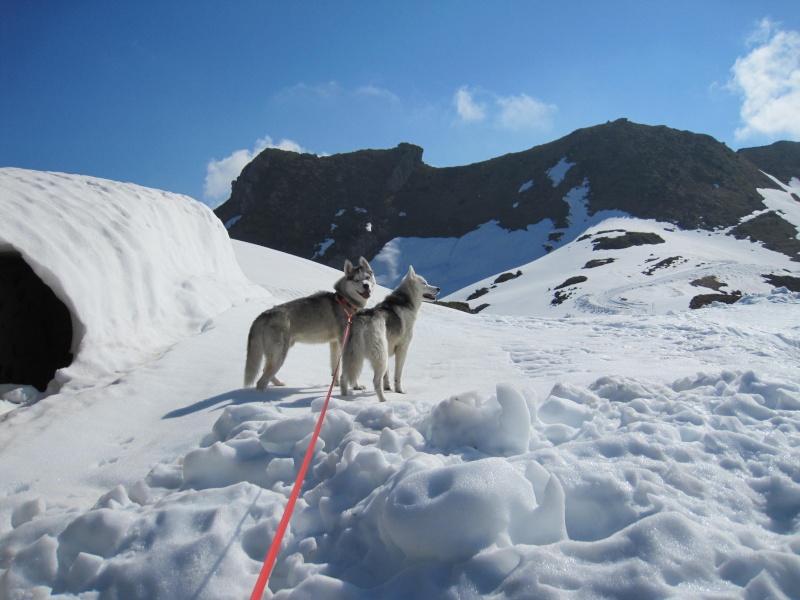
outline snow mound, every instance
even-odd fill
[[[3,217],[0,221],[0,253],[17,253],[68,308],[72,319],[72,365],[57,372],[48,390],[54,392],[68,384],[75,387],[92,385],[116,373],[125,371],[167,349],[171,344],[201,330],[217,314],[249,296],[264,295],[263,290],[252,285],[243,275],[224,227],[207,207],[187,197],[151,189],[90,177],[6,168],[0,169]]]
[[[723,372],[685,377],[668,386],[619,376],[603,376],[587,387],[559,383],[545,400],[502,384],[491,398],[475,393],[434,404],[332,400],[304,487],[270,582],[273,598],[319,598],[570,597],[578,589],[580,597],[795,597],[800,585],[800,484],[797,480],[800,385],[760,379],[754,372]],[[0,580],[0,596],[40,587],[68,597],[99,598],[245,597],[250,591],[277,525],[323,400],[312,401],[312,413],[289,417],[267,404],[230,404],[220,415],[205,445],[172,464],[162,464],[129,489],[114,487],[87,512],[49,511],[41,500],[17,508],[12,529],[0,544],[7,571]]]

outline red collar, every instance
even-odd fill
[[[349,318],[350,316],[358,310],[358,307],[354,306],[349,300],[339,293],[337,292],[335,295],[336,300],[342,308]]]

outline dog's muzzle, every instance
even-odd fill
[[[440,290],[438,287],[435,292],[431,293],[423,294],[423,298],[431,302],[434,302]]]

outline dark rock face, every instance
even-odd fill
[[[402,144],[393,150],[367,150],[323,157],[271,149],[265,150],[246,166],[233,184],[231,198],[215,211],[223,222],[240,217],[228,230],[233,238],[274,248],[306,258],[312,258],[321,253],[321,245],[328,240],[334,241],[324,254],[324,263],[340,268],[345,258],[362,255],[371,257],[380,250],[379,241],[384,238],[367,230],[388,231],[388,223],[398,219],[396,193],[405,186],[416,168],[422,165],[422,148],[408,144]]]
[[[792,178],[800,178],[800,142],[780,141],[770,145],[762,147],[742,148],[737,152],[763,171],[777,178],[787,185]]]
[[[697,309],[702,308],[716,302],[727,304],[735,304],[742,296],[741,292],[736,291],[731,294],[709,294],[694,296],[690,302],[689,309]]]
[[[571,190],[585,187],[588,215],[604,210],[620,210],[635,217],[670,222],[684,229],[733,227],[743,217],[765,207],[756,188],[778,187],[749,158],[754,152],[734,152],[709,136],[667,128],[639,125],[624,119],[576,131],[561,139],[524,151],[461,167],[433,168],[422,161],[423,148],[404,143],[390,150],[366,150],[323,157],[266,149],[247,165],[232,186],[232,197],[215,211],[234,238],[273,248],[339,268],[345,259],[363,255],[370,260],[394,237],[459,237],[492,220],[511,232],[550,219],[554,230],[567,228],[571,208],[565,198]],[[736,235],[761,239],[762,231],[751,228]],[[787,248],[783,235],[776,247]]]

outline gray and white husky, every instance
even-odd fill
[[[365,359],[369,361],[374,371],[373,383],[376,394],[381,402],[386,400],[382,389],[391,390],[388,369],[390,356],[395,355],[395,392],[404,393],[401,382],[403,367],[413,335],[413,330],[419,309],[424,301],[433,302],[441,288],[429,285],[425,279],[414,272],[413,267],[409,267],[409,271],[398,287],[373,308],[359,311],[352,319],[350,335],[343,352],[340,383],[341,395],[349,396],[351,384],[354,389],[365,389],[356,383]]]
[[[244,374],[244,387],[251,387],[255,381],[264,358],[263,372],[256,384],[257,389],[263,390],[271,383],[277,386],[286,385],[275,376],[284,363],[290,348],[296,343],[330,343],[331,374],[335,372],[349,315],[364,307],[376,284],[373,272],[367,260],[361,257],[356,267],[347,259],[344,264],[344,274],[334,285],[334,292],[321,291],[309,296],[293,300],[273,307],[260,314],[254,321],[249,331],[246,364]]]

